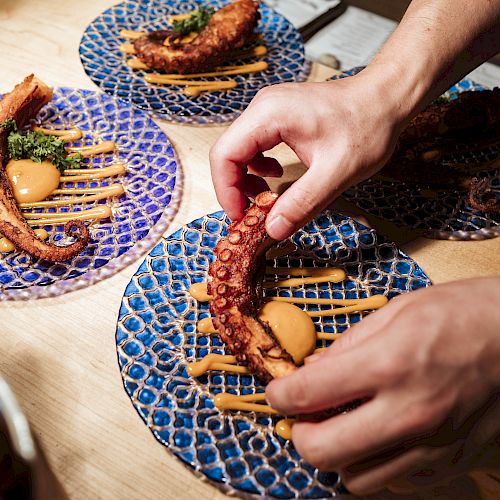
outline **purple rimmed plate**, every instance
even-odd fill
[[[117,146],[115,153],[97,155],[85,161],[89,167],[102,167],[118,162],[126,164],[126,174],[119,178],[126,190],[125,195],[98,202],[74,205],[74,210],[83,210],[105,203],[111,206],[112,217],[90,225],[91,241],[83,252],[68,262],[54,263],[32,258],[21,251],[0,254],[0,300],[24,300],[58,295],[90,285],[112,275],[133,261],[156,243],[171,221],[177,210],[182,188],[180,168],[173,147],[165,134],[144,112],[100,92],[68,88],[55,88],[53,100],[37,115],[36,122],[47,128],[62,129],[77,127],[84,131],[84,137],[73,145],[91,144],[106,140],[115,141]],[[47,227],[50,242],[57,243],[65,237],[63,224]],[[117,181],[111,178],[75,183],[75,187],[89,187],[104,186]],[[52,212],[58,209],[51,208],[44,211]],[[67,207],[58,210],[68,211]]]

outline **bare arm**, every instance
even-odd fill
[[[453,83],[500,50],[500,0],[414,0],[398,27],[371,64],[356,77],[333,82],[278,85],[261,90],[247,109],[218,141],[211,151],[212,178],[219,201],[232,219],[240,219],[248,197],[268,188],[262,177],[281,175],[281,166],[273,159],[263,157],[262,153],[283,141],[290,146],[309,170],[281,196],[268,218],[268,233],[277,240],[288,236],[331,202],[348,187],[369,177],[381,168],[392,152],[399,133],[412,117]]]
[[[395,87],[399,96],[407,102],[402,108],[403,116],[410,118],[419,112],[422,108],[461,78],[500,51],[500,0],[413,0],[397,28],[367,69],[372,76],[382,72],[387,73],[390,78],[396,78],[398,82]]]

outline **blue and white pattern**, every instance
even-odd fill
[[[224,353],[225,347],[216,336],[198,333],[195,326],[199,320],[210,315],[207,304],[198,303],[187,293],[192,284],[205,281],[216,243],[226,232],[228,221],[223,212],[218,212],[193,221],[159,243],[140,266],[126,289],[120,310],[116,333],[118,360],[126,391],[139,414],[156,438],[195,472],[229,493],[270,498],[322,498],[335,496],[343,490],[337,475],[321,473],[302,460],[290,442],[284,440],[272,431],[277,418],[248,412],[223,412],[214,407],[213,397],[222,390],[245,395],[263,389],[254,376],[229,374],[215,371],[193,380],[187,373],[185,364],[199,359],[210,353]],[[266,290],[266,294],[273,294],[329,298],[356,298],[374,294],[384,294],[389,298],[431,285],[430,280],[414,261],[372,230],[345,216],[326,212],[290,238],[298,249],[292,254],[267,264],[278,266],[325,266],[334,263],[346,271],[348,277],[342,282]],[[362,313],[320,319],[315,322],[318,331],[334,333],[341,332],[361,319]],[[318,341],[318,347],[323,346],[325,341]],[[302,306],[313,309],[318,306]]]
[[[307,78],[310,66],[306,61],[301,36],[291,23],[278,13],[261,4],[258,31],[264,38],[263,44],[267,47],[268,53],[264,58],[269,64],[268,70],[259,73],[216,78],[222,80],[237,79],[238,87],[225,92],[205,92],[196,98],[183,95],[181,87],[148,84],[144,79],[145,71],[133,70],[126,65],[127,56],[120,51],[120,45],[127,40],[120,37],[120,30],[149,31],[166,28],[168,16],[195,10],[201,4],[220,8],[229,2],[225,0],[152,0],[148,1],[130,0],[121,3],[107,10],[95,19],[85,30],[80,45],[80,57],[85,70],[94,83],[109,94],[128,101],[137,107],[164,119],[177,122],[197,124],[225,123],[234,120],[248,105],[259,89],[269,85],[286,82],[302,81]],[[255,58],[234,63],[242,64],[259,60]]]
[[[457,190],[444,190],[436,191],[421,189],[410,183],[394,182],[373,177],[343,192],[343,197],[367,212],[383,219],[392,221],[399,226],[410,227],[422,232],[423,236],[439,239],[462,240],[478,240],[500,236],[500,214],[489,214],[475,210],[468,205],[467,194]],[[492,146],[473,153],[457,149],[456,162],[475,163],[489,161],[500,157],[500,147]],[[485,87],[465,78],[449,89],[444,95],[453,99],[458,94],[465,91],[483,91]],[[491,179],[493,192],[500,197],[500,172],[496,170],[478,174],[479,177],[485,177]],[[333,80],[348,77],[361,71],[363,67],[357,67],[331,79]]]
[[[181,190],[178,165],[173,147],[164,133],[145,113],[99,92],[67,88],[56,88],[52,101],[40,111],[36,121],[47,128],[66,129],[76,127],[82,129],[84,137],[72,145],[88,145],[107,140],[115,141],[118,149],[112,154],[100,154],[84,161],[86,167],[104,167],[117,162],[124,163],[128,172],[120,178],[124,185],[126,193],[120,197],[93,203],[73,205],[72,210],[84,210],[100,204],[109,204],[113,213],[112,219],[104,219],[90,226],[91,242],[83,252],[68,262],[55,264],[40,260],[34,260],[24,253],[19,251],[0,254],[0,300],[19,300],[58,295],[88,285],[110,276],[128,264],[157,242],[176,212]],[[88,187],[105,186],[117,181],[111,178],[94,181],[67,183],[66,187]],[[65,238],[63,225],[47,227],[50,242],[56,243]],[[55,212],[56,207],[36,211]],[[70,207],[61,207],[59,212],[67,212]],[[177,193],[173,199],[174,186]]]

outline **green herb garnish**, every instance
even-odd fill
[[[7,131],[7,133],[13,132],[17,132],[17,125],[14,119],[15,118],[8,118],[8,119],[1,123],[0,124],[0,128],[1,128]]]
[[[206,27],[210,19],[214,13],[215,9],[211,7],[200,7],[198,10],[194,11],[190,17],[186,19],[172,22],[172,28],[179,36],[183,36],[187,35],[191,32],[195,32],[199,33]]]
[[[11,159],[15,160],[24,159],[30,159],[40,164],[43,160],[49,160],[62,172],[67,169],[71,169],[80,168],[83,157],[80,153],[69,155],[64,147],[64,142],[60,139],[54,136],[47,136],[40,132],[29,132],[24,135],[16,131],[12,131],[8,137],[8,153]],[[1,126],[5,128],[6,121]]]
[[[431,103],[437,105],[449,103],[450,102],[450,98],[448,96],[442,95],[438,97]]]

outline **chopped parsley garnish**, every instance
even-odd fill
[[[0,124],[0,128],[1,128],[7,131],[7,133],[13,132],[17,132],[17,125],[14,119],[13,118],[9,118]]]
[[[451,102],[457,98],[459,96],[460,92],[456,91],[449,91],[435,99],[432,104],[445,104]]]
[[[174,21],[172,25],[172,28],[178,35],[183,36],[187,35],[192,32],[201,32],[207,25],[210,19],[214,13],[215,9],[211,7],[205,7],[201,6],[198,10],[194,11],[190,17],[182,20]]]
[[[443,104],[449,103],[451,99],[447,96],[443,95],[441,95],[434,100],[432,104],[438,105]]]
[[[7,140],[7,151],[10,158],[14,160],[26,159],[30,159],[35,162],[40,163],[45,160],[49,160],[62,172],[67,169],[71,169],[80,168],[83,157],[81,154],[71,154],[70,156],[64,147],[64,141],[54,136],[45,135],[40,132],[29,132],[25,134],[18,133],[16,123],[12,118],[0,124],[0,127],[10,131]]]

